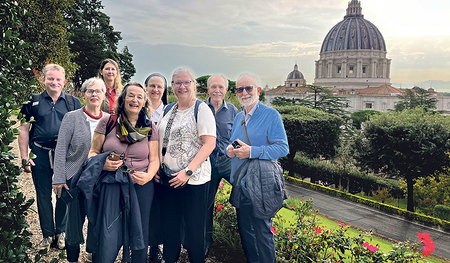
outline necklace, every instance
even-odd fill
[[[103,114],[103,113],[100,109],[100,114],[97,116],[95,116],[91,114],[87,111],[85,105],[83,108],[83,112],[91,118],[93,119],[97,119],[95,120],[102,118]]]

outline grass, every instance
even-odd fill
[[[372,236],[372,240],[366,239],[369,243],[378,247],[381,251],[386,252],[390,251],[392,248],[392,243],[384,239],[376,237],[377,236]],[[283,208],[277,213],[282,215],[282,216],[287,222],[287,227],[289,224],[289,222],[296,220],[294,211],[286,208]],[[339,226],[337,222],[339,220],[331,220],[319,215],[317,217],[321,223],[322,226],[326,226],[326,228],[331,229],[335,228]],[[365,233],[350,226],[346,233],[351,236],[357,236]],[[432,263],[445,263],[449,261],[442,261],[431,257],[427,257],[425,261]],[[293,206],[297,205],[298,199],[293,198],[289,198],[286,202],[287,202],[289,206]]]

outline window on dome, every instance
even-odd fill
[[[366,73],[366,67],[364,65],[362,68],[362,73]]]
[[[337,73],[341,73],[341,67],[338,67],[337,69]]]
[[[355,67],[351,66],[349,68],[349,73],[352,74],[354,70],[354,68]]]

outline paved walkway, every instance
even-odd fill
[[[428,232],[431,238],[436,245],[434,254],[450,259],[450,233],[442,231],[416,223],[394,216],[385,213],[367,206],[353,202],[294,184],[286,182],[285,188],[289,197],[295,197],[304,200],[308,200],[311,196],[313,199],[314,208],[319,210],[319,212],[326,215],[359,227],[368,230],[372,229],[376,233],[395,240],[402,241],[408,240],[413,241],[418,241],[417,232]]]

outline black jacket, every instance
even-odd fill
[[[139,250],[144,248],[144,243],[140,211],[137,197],[133,183],[129,174],[121,172],[119,169],[115,172],[102,171],[104,164],[109,152],[106,152],[89,159],[77,183],[77,186],[86,199],[86,212],[89,222],[88,237],[87,239],[86,250],[95,253],[94,259],[98,259],[97,262],[114,262],[121,244],[124,248],[123,261],[130,262],[130,253],[124,252],[127,250]]]

